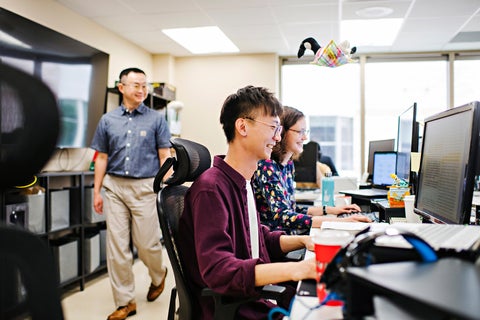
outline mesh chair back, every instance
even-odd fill
[[[178,315],[180,320],[195,319],[196,312],[199,308],[187,283],[182,261],[177,248],[178,238],[178,223],[184,208],[184,197],[189,187],[182,185],[185,182],[192,182],[211,165],[211,157],[207,148],[202,145],[192,141],[177,138],[171,142],[176,154],[176,158],[171,158],[166,161],[155,178],[154,189],[158,191],[157,208],[161,228],[166,250],[170,260],[174,274],[179,301]],[[173,174],[165,182],[166,186],[162,187],[161,182],[168,171],[173,165],[174,170]]]
[[[59,113],[57,103],[53,94],[45,84],[32,76],[15,69],[7,65],[0,63],[0,184],[0,188],[22,185],[32,182],[32,176],[39,172],[50,157],[55,148],[59,131]]]
[[[27,231],[17,228],[0,226],[0,319],[8,319],[59,320],[64,318],[60,298],[58,274],[56,270],[52,253],[39,237]]]

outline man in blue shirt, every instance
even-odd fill
[[[152,281],[147,297],[148,302],[154,300],[163,292],[167,270],[163,263],[162,255],[161,234],[156,208],[156,195],[153,191],[153,180],[162,163],[170,156],[170,134],[168,126],[163,115],[145,106],[143,102],[148,95],[148,86],[145,73],[137,68],[128,68],[121,72],[118,87],[123,96],[122,104],[114,110],[103,115],[97,127],[91,146],[98,153],[95,163],[94,186],[94,208],[98,214],[106,213],[107,233],[107,265],[114,299],[117,309],[109,316],[107,320],[121,320],[136,313],[133,267],[133,254],[130,249],[130,238],[138,251],[138,256],[148,268]],[[104,200],[101,193],[102,185],[105,189]]]

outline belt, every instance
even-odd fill
[[[143,179],[149,179],[154,178],[154,176],[146,177],[138,177],[128,176],[120,175],[109,173],[107,174],[109,175],[117,178],[132,179],[138,179],[136,180]]]

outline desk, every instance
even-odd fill
[[[376,199],[387,199],[387,190],[369,188],[371,189],[366,189],[344,190],[339,192],[352,197],[352,203],[358,204],[362,209],[362,211],[371,211],[371,202]]]
[[[300,190],[302,191],[296,190],[295,193],[295,198],[296,202],[300,204],[321,206],[321,201],[322,197],[321,190],[319,189],[313,189],[311,190]]]
[[[290,315],[290,320],[318,320],[339,319],[343,319],[342,307],[332,306],[323,306],[323,307],[311,310],[311,308],[315,308],[319,303],[317,297],[309,297],[295,296]]]
[[[347,272],[347,303],[346,314],[348,319],[360,319],[365,316],[375,315],[377,320],[408,319],[480,319],[480,267],[469,261],[453,257],[444,257],[433,263],[425,263],[412,261],[375,264],[367,267],[348,267]],[[342,319],[343,315],[340,307],[324,307],[317,309],[309,310],[319,304],[317,297],[303,296],[298,292],[292,305],[290,319]],[[359,224],[344,222],[346,229],[354,231]],[[370,224],[372,228],[380,230],[389,224]],[[315,256],[313,252],[306,251],[305,259]],[[333,226],[339,223],[330,222],[325,223],[324,227],[328,227],[329,223]],[[392,315],[400,313],[404,314],[396,318]],[[312,233],[319,229],[313,228]],[[405,317],[408,313],[412,317]]]
[[[374,313],[372,299],[375,295],[393,298],[400,305],[411,312],[415,312],[422,320],[426,314],[431,319],[480,319],[480,269],[474,263],[454,258],[443,258],[434,263],[408,262],[399,262],[373,265],[366,267],[352,267],[347,269],[347,282],[350,289],[347,298],[347,314],[349,319]]]

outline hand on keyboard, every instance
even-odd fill
[[[338,218],[340,218],[344,221],[365,222],[379,222],[379,213],[377,212],[357,212],[355,213],[346,213],[340,214],[339,213]]]
[[[361,212],[361,208],[356,204],[353,204],[349,205],[340,206],[332,207],[328,207],[328,209],[327,213],[330,214],[334,214],[336,215],[344,213],[352,213]]]
[[[352,213],[350,214],[344,214],[344,216],[340,215],[341,216],[337,217],[343,221],[354,222],[365,222],[369,223],[373,221],[366,215]]]

